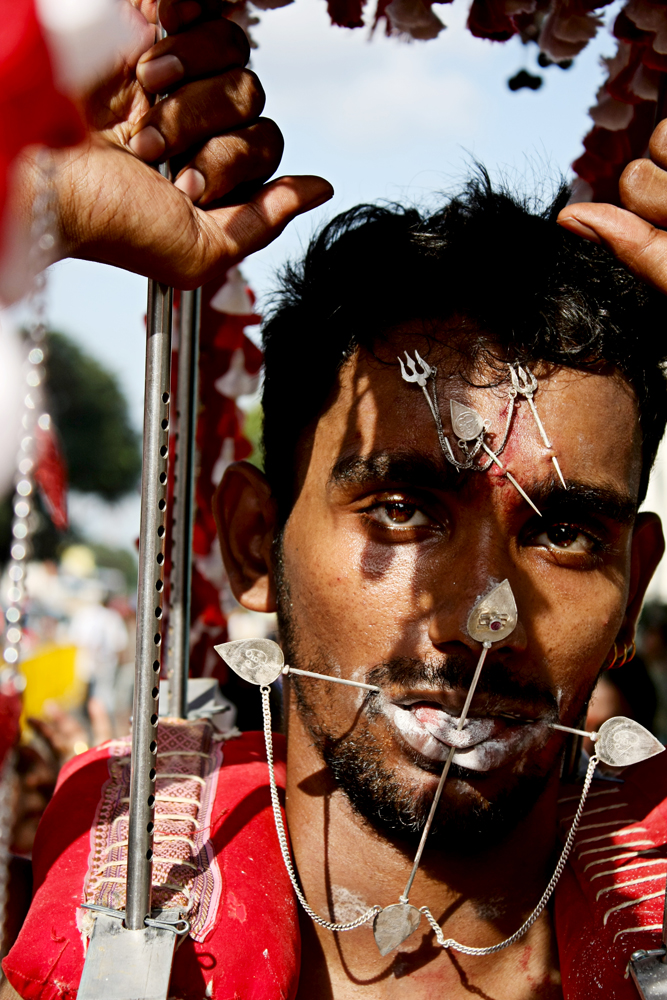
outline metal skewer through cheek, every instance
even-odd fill
[[[413,882],[418,870],[425,845],[429,835],[446,780],[457,748],[451,747],[441,775],[415,857],[412,870],[409,877],[403,894],[400,898],[400,903],[408,903],[409,895]],[[485,641],[475,671],[457,726],[457,731],[461,731],[465,723],[467,716],[488,652],[492,645],[491,641]]]

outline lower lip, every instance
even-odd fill
[[[524,753],[528,749],[541,745],[548,732],[544,724],[538,722],[515,724],[500,718],[471,719],[469,725],[459,732],[456,727],[456,721],[441,711],[417,710],[387,702],[384,708],[385,716],[398,731],[404,742],[424,757],[435,762],[445,762],[453,745],[458,748],[453,756],[453,763],[469,771],[484,772],[498,769]],[[470,746],[461,745],[467,740]]]

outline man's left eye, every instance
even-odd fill
[[[391,501],[379,504],[367,511],[368,515],[380,525],[391,528],[412,528],[428,526],[430,522],[428,517],[414,504],[396,501]]]
[[[534,544],[544,546],[549,549],[586,554],[592,552],[596,540],[576,526],[569,524],[555,524],[538,534],[534,536]]]

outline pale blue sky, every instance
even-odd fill
[[[613,54],[614,41],[604,28],[569,70],[536,68],[537,46],[523,46],[517,38],[501,45],[473,38],[464,27],[468,5],[461,0],[434,8],[448,27],[435,41],[406,44],[377,33],[370,42],[366,29],[350,30],[330,27],[324,0],[298,0],[287,7],[258,13],[262,23],[253,30],[260,47],[253,53],[253,66],[267,90],[266,114],[277,120],[287,141],[281,173],[321,173],[333,183],[336,193],[333,201],[291,225],[277,242],[244,263],[243,271],[261,300],[271,288],[276,266],[298,253],[316,226],[332,215],[361,201],[384,199],[424,202],[435,192],[456,189],[473,157],[533,189],[565,172],[581,151],[581,140],[591,125],[586,113],[603,78],[599,57]],[[70,334],[117,373],[127,393],[137,427],[142,417],[145,280],[110,267],[68,260],[50,270],[50,324]],[[129,544],[138,532],[138,504],[135,497],[113,513],[89,503],[77,513],[87,529],[102,539]],[[544,75],[542,90],[510,93],[506,80],[523,67]]]

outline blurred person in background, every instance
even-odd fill
[[[108,595],[101,603],[85,603],[73,615],[69,630],[70,638],[77,648],[77,675],[88,683],[88,704],[94,700],[104,709],[110,739],[116,710],[116,682],[121,653],[125,651],[128,645],[129,636],[122,615],[111,605]]]

